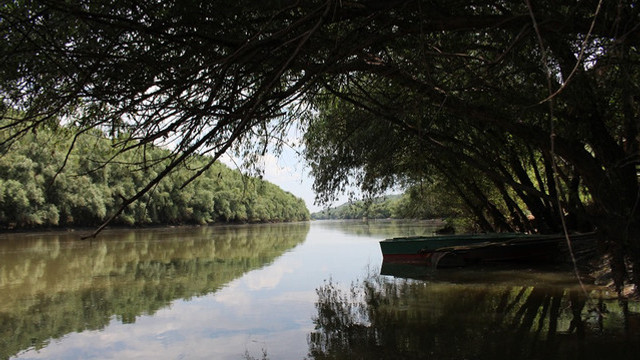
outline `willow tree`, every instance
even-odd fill
[[[487,179],[477,186],[481,193],[492,183],[500,192],[549,217],[565,212],[564,203],[578,204],[574,196],[557,197],[554,189],[584,189],[590,205],[584,213],[601,231],[622,275],[626,257],[634,264],[636,283],[640,283],[640,218],[637,214],[638,186],[638,51],[639,33],[638,7],[631,1],[553,1],[525,2],[385,0],[355,1],[326,0],[216,1],[165,2],[150,0],[36,1],[20,0],[0,4],[0,94],[4,119],[2,151],[10,151],[12,139],[56,122],[74,123],[78,134],[96,127],[113,136],[120,151],[143,150],[150,145],[170,145],[173,151],[165,168],[121,204],[124,210],[189,157],[197,153],[212,153],[212,161],[231,149],[248,159],[265,151],[269,142],[299,118],[306,105],[322,102],[325,95],[338,98],[361,114],[363,132],[373,122],[420,143],[433,156],[413,162],[407,156],[404,168],[420,168],[440,174],[464,169],[466,175],[480,173]],[[527,184],[516,162],[526,170],[534,163],[541,178]],[[463,193],[479,193],[468,183],[463,175],[458,183]],[[366,179],[380,177],[374,172],[364,172]],[[364,169],[356,157],[351,168]],[[323,166],[313,170],[323,180]],[[317,188],[326,192],[331,189],[320,182]],[[197,177],[207,166],[192,173]]]
[[[622,284],[629,264],[633,269],[632,280],[640,286],[640,196],[638,183],[640,106],[637,96],[640,78],[638,52],[640,25],[637,6],[626,2],[599,2],[491,4],[479,2],[466,6],[414,2],[388,16],[389,23],[376,23],[375,34],[383,34],[392,40],[376,43],[344,66],[348,71],[325,75],[323,92],[311,100],[319,110],[307,133],[307,156],[316,179],[315,188],[323,197],[354,182],[366,192],[377,191],[398,184],[409,185],[434,177],[445,180],[448,190],[456,192],[484,230],[509,229],[547,231],[596,228],[601,235],[603,251],[611,254],[617,285]],[[534,225],[525,221],[528,212],[536,217]]]

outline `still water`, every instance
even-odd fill
[[[429,234],[435,229],[428,222],[317,222],[308,223],[105,231],[97,240],[81,242],[79,233],[0,234],[0,359],[399,359],[636,359],[640,350],[640,307],[636,302],[618,303],[607,290],[589,285],[583,290],[566,269],[488,268],[434,270],[426,268],[382,265],[378,241],[387,237]]]

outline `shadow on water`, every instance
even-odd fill
[[[640,350],[640,304],[636,302],[621,302],[612,298],[604,288],[587,288],[588,298],[569,274],[543,271],[494,269],[437,271],[423,269],[403,270],[403,275],[394,274],[395,278],[373,273],[348,289],[329,281],[317,289],[315,329],[308,337],[309,357],[315,359],[636,359]],[[406,278],[407,271],[413,271],[411,278]],[[417,274],[421,270],[423,276],[418,280]],[[382,271],[390,276],[389,268]]]
[[[177,299],[186,299],[215,292],[226,284],[249,271],[263,267],[304,241],[309,230],[309,223],[291,224],[137,230],[109,230],[93,241],[79,241],[77,235],[62,233],[4,235],[0,237],[0,359],[8,358],[26,349],[42,349],[52,339],[59,338],[69,333],[103,328],[114,318],[125,323],[134,323],[138,316],[152,314]]]

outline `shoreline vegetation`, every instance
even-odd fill
[[[134,194],[160,171],[171,155],[169,150],[151,146],[132,152],[120,153],[118,138],[110,139],[98,130],[87,131],[80,136],[74,136],[76,129],[54,123],[48,128],[26,135],[6,150],[0,158],[0,230],[30,230],[98,227],[120,208],[124,200]],[[251,177],[218,162],[206,168],[212,158],[200,154],[168,176],[136,202],[130,205],[110,223],[110,227],[125,226],[129,227],[245,223],[264,223],[308,220],[310,215],[303,200],[258,177]],[[192,175],[202,170],[202,175],[192,180]]]
[[[360,200],[352,200],[337,206],[328,208],[310,214],[312,220],[346,220],[369,219],[402,219],[421,220],[448,219],[446,226],[454,226],[448,222],[456,222],[456,226],[466,231],[478,231],[470,225],[470,219],[459,207],[450,205],[445,197],[434,190],[425,191],[417,196],[415,189],[410,189],[401,194],[386,195]]]
[[[239,227],[243,226],[254,225],[285,224],[306,223],[310,220],[294,220],[292,221],[274,221],[252,222],[224,222],[201,224],[143,224],[137,225],[115,224],[111,224],[105,227],[102,231],[125,231],[148,230],[179,229],[182,228],[186,229],[195,228],[209,228],[235,226]],[[0,227],[0,238],[4,235],[21,234],[34,235],[43,234],[64,233],[93,234],[98,226],[82,226],[52,227],[31,227],[13,228]],[[93,238],[93,236],[88,236],[87,238]]]

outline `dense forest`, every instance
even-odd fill
[[[446,218],[451,226],[455,221],[455,227],[462,231],[470,232],[482,230],[475,223],[473,213],[469,212],[463,201],[454,194],[448,191],[442,183],[432,181],[430,182],[423,182],[407,188],[402,194],[378,196],[361,200],[353,200],[335,207],[331,207],[311,214],[311,219],[384,219],[388,218],[397,219],[441,219]]]
[[[387,195],[364,200],[350,201],[335,207],[331,207],[311,214],[311,218],[315,220],[328,219],[425,219],[447,218],[452,217],[462,219],[466,216],[464,212],[453,204],[443,202],[444,196],[435,192],[427,192],[416,187],[408,190],[402,194],[394,195]]]
[[[0,157],[0,228],[75,226],[98,226],[118,209],[124,199],[146,184],[149,178],[154,177],[167,160],[168,150],[150,146],[143,152],[118,153],[114,145],[119,139],[109,139],[97,130],[87,131],[81,136],[73,137],[74,129],[62,125],[28,134],[12,145],[11,150]],[[250,177],[217,162],[188,184],[183,186],[195,171],[204,167],[211,159],[206,156],[196,156],[161,181],[138,201],[124,209],[114,220],[113,224],[128,225],[173,224],[205,224],[225,222],[272,222],[309,220],[309,212],[302,200],[270,183],[254,177]]]
[[[311,219],[317,220],[334,219],[365,219],[363,218],[375,219],[398,218],[397,209],[400,198],[398,195],[394,195],[376,198],[369,201],[362,200],[358,201],[351,201],[335,207],[331,207],[311,214]]]

